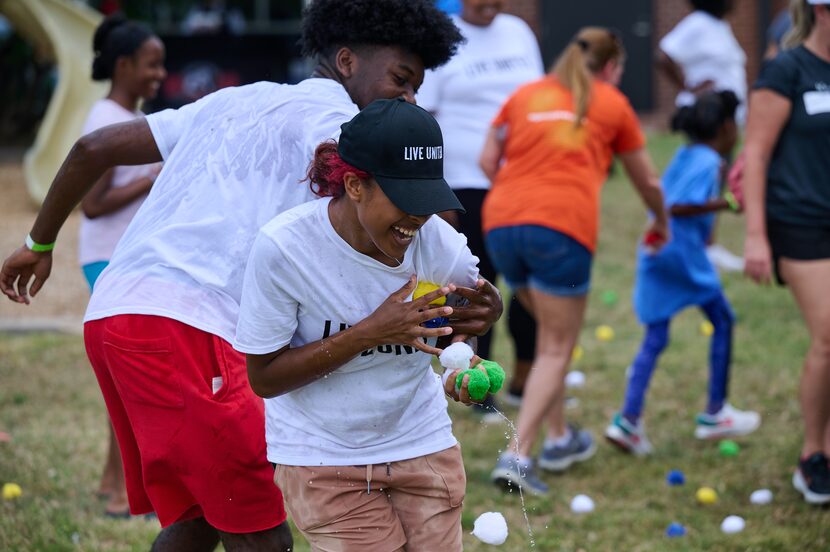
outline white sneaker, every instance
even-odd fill
[[[719,244],[712,244],[706,248],[706,254],[712,264],[719,269],[725,272],[742,272],[744,269],[744,258],[734,254]]]
[[[760,427],[761,417],[759,413],[752,411],[741,411],[726,403],[719,412],[713,415],[702,413],[697,415],[696,422],[695,437],[699,439],[717,439],[747,435]]]
[[[605,431],[605,436],[608,441],[622,450],[637,456],[645,456],[653,453],[653,448],[646,436],[642,422],[635,425],[631,423],[620,414],[617,413]]]

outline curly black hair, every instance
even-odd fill
[[[342,46],[356,47],[364,45],[398,46],[420,57],[427,69],[435,68],[447,62],[456,52],[459,46],[464,40],[458,29],[447,15],[436,7],[432,0],[314,0],[304,11],[300,43],[305,56],[329,56]]]
[[[689,0],[694,10],[703,11],[719,19],[724,17],[733,8],[733,0]]]

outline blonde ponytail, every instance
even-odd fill
[[[807,38],[812,31],[815,24],[815,14],[812,5],[808,4],[807,0],[790,0],[790,11],[793,23],[791,29],[785,36],[783,42],[784,48],[788,49],[796,47],[802,44]]]
[[[557,60],[553,70],[560,83],[570,90],[574,98],[575,110],[575,123],[577,127],[581,126],[587,110],[591,89],[591,82],[592,76],[588,70],[582,46],[575,42],[571,42]]]
[[[554,65],[552,71],[562,85],[569,89],[574,97],[575,121],[575,126],[580,127],[584,124],[584,118],[588,110],[593,77],[612,60],[621,63],[625,55],[624,49],[620,40],[613,32],[607,29],[598,27],[587,27],[580,30],[574,39],[559,56]]]

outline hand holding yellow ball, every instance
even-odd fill
[[[419,280],[413,293],[413,300],[417,299],[442,287],[430,281]],[[446,296],[442,296],[430,302],[430,305],[441,306],[446,304]]]
[[[419,280],[413,294],[413,300],[417,299],[442,287],[432,282]],[[422,325],[429,328],[436,328],[444,326],[448,323],[448,318],[443,316],[437,317],[425,322]],[[441,306],[445,305],[447,300],[446,296],[441,296],[430,302],[429,305],[434,306]]]

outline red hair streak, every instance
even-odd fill
[[[370,174],[354,167],[342,160],[337,151],[337,143],[333,141],[322,142],[316,149],[314,158],[309,167],[306,179],[312,192],[319,197],[341,197],[344,193],[344,178],[347,173],[354,173],[358,178],[365,179],[371,178]]]

